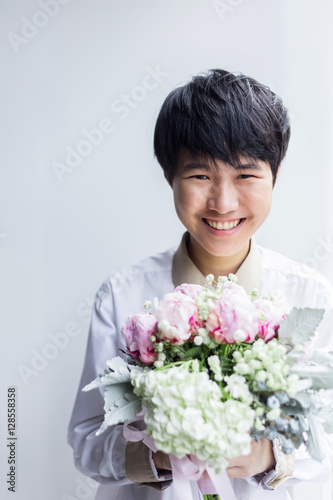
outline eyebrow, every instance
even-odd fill
[[[212,168],[209,164],[197,162],[192,162],[190,163],[186,163],[186,164],[182,166],[183,172],[186,172],[196,170],[201,170],[210,171],[213,169]],[[231,168],[233,168],[238,171],[243,170],[253,170],[260,171],[263,169],[262,168],[258,163],[254,162],[248,162],[250,163],[246,163],[238,165],[234,167],[230,165]]]
[[[200,163],[192,162],[184,165],[182,165],[182,170],[185,172],[195,170],[204,170],[209,171],[211,170],[211,166],[205,163]]]

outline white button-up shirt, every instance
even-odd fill
[[[104,419],[103,402],[103,391],[98,389],[83,393],[81,389],[106,369],[106,360],[119,355],[124,357],[125,344],[120,332],[128,316],[143,311],[143,303],[156,297],[162,299],[165,294],[174,290],[175,286],[185,282],[204,284],[204,277],[189,258],[185,243],[187,234],[186,232],[180,246],[147,258],[114,274],[104,281],[96,295],[91,320],[87,349],[81,381],[69,427],[68,440],[74,451],[75,464],[80,471],[101,483],[95,500],[173,500],[173,490],[172,485],[161,491],[131,482],[125,473],[125,451],[127,442],[123,436],[121,424],[108,429],[99,436],[95,434]],[[244,287],[248,293],[254,288],[259,289],[260,294],[268,294],[275,290],[279,292],[287,307],[303,307],[324,308],[326,312],[317,332],[316,347],[333,345],[333,290],[329,283],[317,272],[301,264],[295,262],[279,254],[256,245],[252,238],[250,251],[237,273],[238,283]],[[269,490],[253,479],[231,479],[237,500],[251,500],[258,497],[262,500],[286,500],[290,498],[287,487],[301,480],[324,482],[329,479],[330,466],[328,457],[322,464],[309,458],[306,454],[296,453],[295,467],[292,478],[286,481],[275,490]],[[192,483],[193,499],[202,499],[196,483]],[[320,493],[325,486],[318,483],[318,498],[325,498]]]

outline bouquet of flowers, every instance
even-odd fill
[[[129,316],[122,330],[129,358],[127,362],[119,356],[107,362],[108,369],[82,390],[105,386],[105,419],[98,433],[102,433],[108,426],[135,419],[139,413],[146,426],[144,434],[153,440],[155,448],[180,459],[190,455],[220,475],[226,468],[230,458],[251,453],[251,439],[259,440],[262,436],[271,440],[278,438],[284,453],[289,454],[304,444],[311,456],[317,460],[323,460],[322,437],[324,432],[333,433],[333,394],[333,354],[324,349],[311,352],[311,341],[324,313],[321,309],[292,309],[287,315],[280,309],[273,296],[261,297],[255,289],[250,297],[238,283],[236,276],[220,277],[215,282],[213,275],[208,275],[206,288],[198,285],[183,284],[167,295],[160,302],[157,298],[144,304],[150,311]]]

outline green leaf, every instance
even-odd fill
[[[202,348],[198,346],[197,346],[187,350],[183,358],[184,360],[188,359],[192,359],[197,357],[201,358],[202,350]]]
[[[278,332],[279,338],[283,340],[285,343],[289,343],[293,346],[310,341],[314,335],[315,330],[322,319],[325,311],[324,309],[304,308],[296,308],[295,306],[281,323]]]

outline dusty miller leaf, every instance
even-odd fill
[[[306,342],[310,341],[314,334],[316,328],[322,319],[325,311],[324,309],[304,308],[297,308],[295,306],[281,323],[279,329],[279,338],[283,340],[285,344],[290,342],[293,346],[300,344],[302,345]]]
[[[300,378],[304,378],[310,379],[312,383],[311,385],[312,389],[316,391],[320,389],[331,389],[333,386],[333,368],[326,366],[313,366],[308,363],[299,363],[290,367],[290,373],[297,374]]]
[[[111,410],[116,406],[120,406],[128,401],[127,395],[133,393],[133,386],[129,382],[125,383],[121,383],[107,386],[105,389],[104,398],[105,402],[104,407],[104,411],[107,412]]]
[[[142,407],[141,402],[141,398],[138,397],[133,394],[125,394],[124,398],[119,402],[119,406],[116,406],[110,411],[105,414],[104,421],[100,428],[96,433],[96,435],[100,435],[102,433],[110,426],[125,422],[126,420],[130,420],[135,419],[136,415],[140,411]]]
[[[112,385],[120,383],[130,382],[131,378],[129,373],[133,370],[141,370],[141,368],[134,365],[130,365],[119,356],[107,361],[107,364],[111,371],[108,371],[100,375],[93,381],[86,385],[82,390],[87,391],[99,387]]]
[[[311,397],[309,393],[305,392],[298,392],[294,397],[295,400],[301,405],[303,409],[307,409],[310,407],[311,401]]]
[[[329,366],[333,367],[333,352],[328,350],[327,348],[323,348],[319,349],[316,349],[313,353],[310,359],[311,363],[318,364],[322,366]]]
[[[325,438],[322,425],[318,418],[311,413],[309,413],[307,418],[309,425],[309,430],[307,431],[308,437],[306,444],[307,449],[311,457],[316,460],[321,462],[324,458],[324,453],[322,447],[322,443]]]
[[[333,408],[331,405],[330,407],[326,407],[322,408],[317,412],[317,416],[320,420],[323,426],[326,433],[331,434],[333,433]]]

